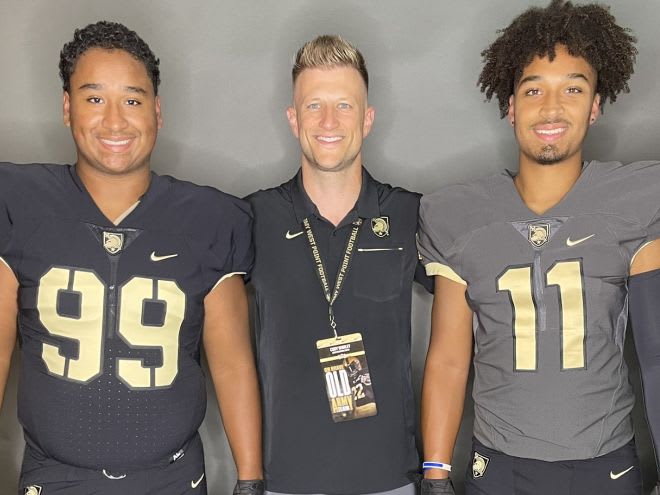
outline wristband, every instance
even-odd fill
[[[451,472],[452,468],[453,467],[449,464],[433,461],[425,461],[422,465],[423,470],[426,471],[432,469],[438,469],[445,470],[449,472]]]

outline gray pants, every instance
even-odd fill
[[[363,495],[415,495],[415,489],[413,483],[405,486],[392,490],[385,492],[374,493],[368,494]],[[286,494],[266,491],[264,495],[292,495],[290,494]]]

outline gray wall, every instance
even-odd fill
[[[283,112],[290,100],[290,63],[297,47],[319,33],[338,33],[357,44],[367,59],[372,80],[370,102],[376,107],[376,121],[364,151],[366,167],[380,180],[426,193],[444,184],[515,166],[516,151],[510,126],[499,119],[496,103],[485,104],[475,85],[480,68],[480,51],[494,38],[495,32],[529,4],[546,4],[537,0],[474,0],[466,2],[370,0],[333,2],[293,0],[263,1],[85,0],[0,0],[0,160],[22,162],[72,162],[75,156],[71,138],[61,119],[61,90],[57,69],[59,49],[71,36],[74,28],[102,19],[121,21],[139,32],[161,59],[164,126],[152,161],[156,171],[218,187],[239,197],[260,188],[281,183],[295,173],[299,158],[297,143],[290,134]],[[631,82],[632,93],[621,98],[592,129],[586,148],[586,157],[627,161],[657,158],[660,129],[660,37],[657,33],[659,0],[612,0],[613,12],[623,25],[633,27],[640,40],[637,71]],[[14,494],[22,446],[15,401],[17,373],[14,369],[0,418],[0,495]],[[206,447],[211,494],[229,494],[235,473],[216,407],[212,401],[202,430]],[[417,289],[413,306],[415,382],[419,389],[429,324],[430,298]],[[636,409],[638,442],[648,481],[653,482],[653,458],[640,409]],[[466,463],[472,408],[468,403],[465,424],[459,439],[456,462],[460,476]]]

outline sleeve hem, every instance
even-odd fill
[[[449,279],[453,281],[467,286],[467,282],[462,279],[459,275],[448,266],[437,262],[432,262],[425,265],[425,269],[428,276],[442,276]]]
[[[7,262],[0,256],[0,262],[1,262],[5,265],[11,270],[11,268]]]
[[[222,276],[211,289],[209,292],[211,292],[217,288],[224,280],[232,276],[237,275],[244,275],[247,273],[245,272],[231,272]],[[1,257],[0,260],[2,259]]]

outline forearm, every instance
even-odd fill
[[[263,478],[262,467],[261,409],[260,398],[255,367],[250,361],[240,365],[224,366],[212,374],[224,426],[237,468],[239,479],[259,479]]]
[[[15,346],[17,334],[17,324],[16,324],[18,309],[17,297],[18,293],[18,283],[12,272],[0,261],[0,410],[1,410],[13,352]]]
[[[630,278],[629,289],[630,316],[642,380],[646,417],[656,453],[656,463],[658,458],[660,442],[660,382],[660,271],[654,271]]]
[[[210,372],[213,380],[225,429],[237,468],[239,479],[252,480],[262,478],[261,408],[258,382],[248,322],[247,298],[241,277],[230,277],[209,294],[205,301],[204,345]]]
[[[462,368],[446,366],[442,363],[427,359],[422,390],[421,419],[421,428],[423,439],[424,460],[451,463],[454,448],[462,418],[468,372],[468,368]],[[445,478],[449,476],[449,471],[435,469],[425,472],[426,478]]]

